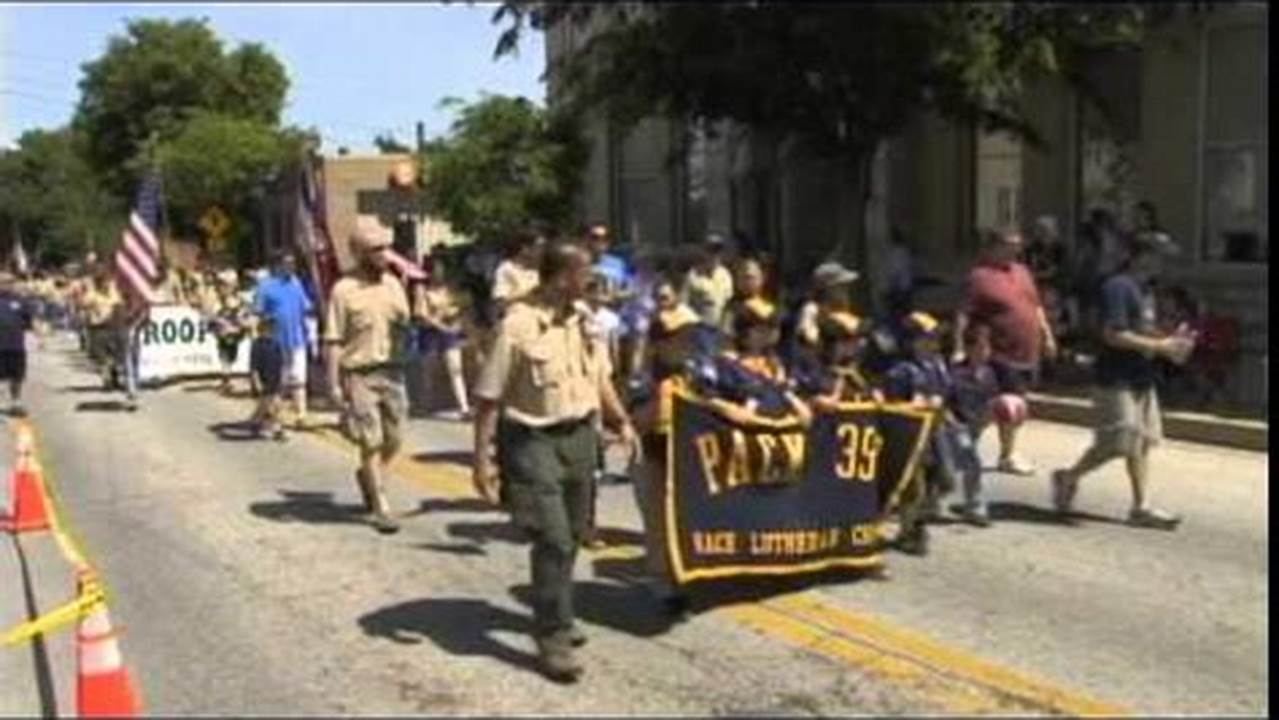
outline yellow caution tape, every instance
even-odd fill
[[[94,582],[85,585],[79,597],[37,618],[18,625],[0,635],[0,646],[10,646],[24,643],[39,635],[46,634],[80,619],[96,609],[99,604],[105,603],[105,594],[100,584]]]

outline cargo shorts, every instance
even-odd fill
[[[379,452],[383,457],[390,458],[400,449],[403,439],[403,429],[408,413],[408,402],[401,369],[397,368],[347,372],[345,381],[349,404],[343,427],[348,438],[366,452]]]

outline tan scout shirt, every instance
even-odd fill
[[[380,281],[376,283],[353,277],[342,278],[333,286],[328,307],[323,339],[327,342],[340,344],[339,366],[346,371],[401,361],[404,330],[410,316],[405,290],[399,280],[389,273],[384,273]]]
[[[89,289],[84,298],[84,308],[87,321],[92,326],[103,326],[112,320],[117,307],[124,301],[113,285],[108,287],[107,291],[100,290],[95,287]]]
[[[536,269],[527,268],[513,260],[505,260],[496,268],[492,296],[496,300],[510,302],[524,298],[540,285],[540,276]]]
[[[510,419],[531,427],[541,427],[584,418],[600,409],[602,388],[610,381],[612,370],[605,344],[590,334],[588,313],[579,306],[566,318],[558,320],[553,309],[539,300],[514,304],[501,323],[496,341],[478,380],[475,392],[478,397],[503,404],[503,413]]]

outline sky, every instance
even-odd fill
[[[453,114],[436,108],[443,97],[478,98],[481,92],[527,96],[542,104],[545,99],[543,38],[534,32],[522,38],[519,55],[494,61],[492,54],[499,29],[490,23],[494,4],[265,5],[176,3],[141,5],[97,3],[93,4],[0,5],[0,147],[10,147],[25,129],[57,127],[69,121],[77,99],[81,64],[99,57],[112,35],[123,34],[127,20],[134,18],[205,18],[228,48],[243,42],[261,42],[284,64],[290,80],[284,122],[320,129],[326,154],[346,145],[352,152],[373,151],[372,137],[390,131],[401,141],[412,145],[417,120],[424,122],[427,139],[448,131]]]

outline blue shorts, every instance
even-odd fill
[[[418,334],[418,350],[424,354],[442,353],[460,346],[464,340],[464,336],[462,332],[440,330],[435,328],[421,328]]]

